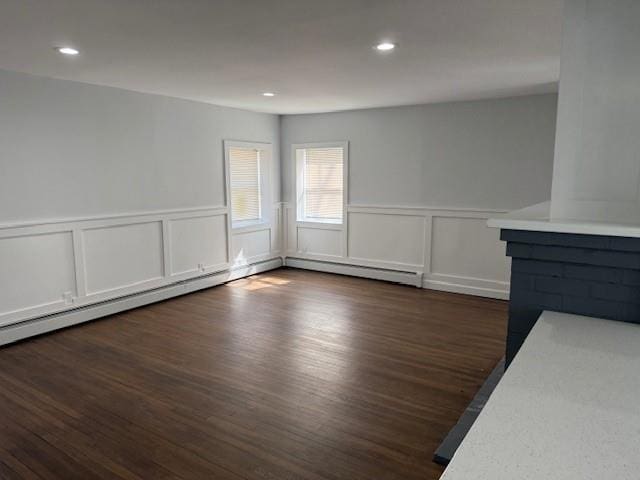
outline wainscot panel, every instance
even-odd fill
[[[377,213],[370,213],[350,211],[348,215],[349,226],[348,247],[348,257],[356,261],[361,260],[393,264],[412,270],[421,270],[424,264],[425,222],[425,215],[400,215],[387,212]]]
[[[342,240],[343,235],[341,230],[311,227],[308,226],[304,227],[299,226],[297,229],[297,251],[303,254],[320,255],[330,257],[341,257],[343,253]]]
[[[234,231],[232,241],[232,256],[231,263],[235,266],[248,264],[259,260],[269,256],[272,250],[271,239],[271,228],[268,226],[259,226],[252,230]]]
[[[0,283],[3,287],[0,291],[0,326],[21,318],[45,313],[61,309],[71,302],[77,291],[74,260],[72,231],[63,232],[22,234],[17,236],[0,236]]]
[[[427,287],[500,298],[508,298],[510,261],[506,256],[504,243],[500,241],[498,233],[495,229],[488,228],[486,224],[487,219],[486,214],[469,216],[462,213],[450,212],[445,215],[437,214],[432,217],[430,256],[430,271]]]
[[[227,226],[226,215],[220,214],[218,215],[206,215],[174,219],[169,221],[170,267],[171,276],[174,277],[183,275],[224,269],[229,260],[227,256]]]
[[[88,229],[83,232],[84,250],[84,257],[87,291],[88,295],[96,294],[121,289],[159,280],[164,276],[163,253],[162,223],[158,221],[152,222],[110,226]]]

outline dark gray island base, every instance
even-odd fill
[[[507,242],[507,255],[512,258],[512,267],[506,361],[508,367],[542,312],[547,310],[640,324],[640,238],[501,229],[501,239]]]

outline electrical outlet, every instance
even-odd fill
[[[73,293],[68,291],[67,292],[63,292],[62,297],[63,300],[66,305],[70,305],[74,303],[74,300]]]

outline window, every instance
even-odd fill
[[[229,183],[232,227],[239,227],[265,221],[264,215],[265,189],[265,163],[269,156],[269,149],[265,146],[251,144],[240,142],[225,142],[225,148],[229,173]]]
[[[232,215],[233,222],[259,221],[261,217],[260,186],[260,158],[259,151],[255,149],[231,147],[229,154],[231,193]]]
[[[342,224],[343,216],[345,193],[344,191],[345,149],[344,145],[329,144],[323,145],[306,147],[302,146],[295,147],[297,173],[298,221],[335,223]]]

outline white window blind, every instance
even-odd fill
[[[343,213],[343,147],[329,147],[325,148],[304,148],[303,173],[303,193],[304,217],[309,220],[334,221],[342,221]]]
[[[261,219],[260,165],[260,154],[259,150],[248,148],[242,148],[232,147],[229,151],[230,177],[231,191],[232,217],[232,222],[256,221]]]

